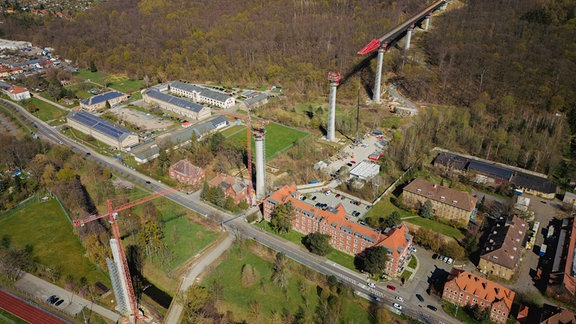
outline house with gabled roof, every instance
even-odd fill
[[[226,197],[232,197],[236,205],[242,201],[246,201],[248,197],[248,181],[245,179],[231,176],[223,173],[219,173],[216,177],[212,178],[208,183],[209,187],[220,187],[223,191]]]
[[[428,199],[432,204],[435,216],[441,218],[458,222],[464,226],[468,224],[470,218],[474,216],[476,212],[476,205],[477,199],[473,197],[470,193],[456,190],[438,185],[425,180],[416,178],[409,184],[403,188],[402,199],[405,204],[418,210]]]
[[[92,136],[96,139],[118,149],[124,149],[138,144],[139,140],[138,136],[125,128],[84,111],[71,111],[67,116],[67,123],[69,127],[76,129],[84,133]]]
[[[502,285],[491,281],[467,271],[457,269],[453,269],[448,277],[443,290],[442,299],[462,307],[466,306],[470,307],[489,308],[490,320],[499,323],[506,323],[511,311],[513,301],[515,296],[514,292]]]
[[[529,227],[527,222],[514,215],[511,219],[498,222],[494,225],[483,247],[480,252],[480,260],[477,268],[483,273],[493,275],[508,280],[515,274],[520,262],[524,243]]]
[[[187,160],[180,160],[174,164],[169,167],[169,176],[174,179],[182,183],[190,185],[195,185],[199,183],[204,177],[205,173],[203,169],[194,165]]]
[[[81,101],[80,104],[81,108],[91,111],[97,110],[106,107],[107,101],[111,107],[112,106],[121,102],[128,100],[129,95],[116,91],[110,91],[105,93],[104,93],[93,96],[87,99]]]
[[[386,273],[393,278],[400,275],[411,258],[412,237],[409,233],[407,226],[403,223],[396,227],[387,229],[383,232],[352,221],[347,218],[345,208],[340,203],[335,207],[321,208],[311,205],[301,199],[301,195],[295,184],[283,186],[264,200],[264,218],[269,221],[273,210],[280,204],[290,203],[294,207],[296,216],[292,223],[293,229],[303,234],[318,232],[330,235],[330,244],[335,248],[349,254],[356,255],[371,247],[384,246],[388,251],[389,260],[386,265]]]

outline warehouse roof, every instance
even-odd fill
[[[108,136],[116,139],[120,141],[124,140],[128,136],[133,134],[127,129],[96,116],[86,112],[80,111],[71,111],[67,116],[68,119],[71,119],[87,126],[99,132]]]
[[[215,100],[224,102],[231,97],[224,93],[220,92],[193,84],[186,83],[178,81],[173,81],[175,82],[170,83],[170,87],[179,89],[185,91],[192,92],[196,92],[205,97]]]
[[[82,101],[82,104],[87,105],[92,105],[96,104],[119,97],[124,96],[125,94],[115,91],[111,91],[102,94],[96,95]]]
[[[165,93],[158,91],[153,90],[149,90],[144,93],[148,96],[161,101],[175,105],[182,108],[190,110],[194,112],[200,112],[204,107],[203,105],[181,98]]]

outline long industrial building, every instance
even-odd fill
[[[78,130],[93,137],[98,140],[118,149],[123,149],[138,144],[139,141],[138,136],[126,129],[89,113],[81,111],[72,111],[67,116],[68,126]]]
[[[201,120],[207,118],[211,115],[211,110],[209,108],[197,103],[181,98],[162,92],[152,89],[147,89],[142,91],[143,98],[146,103],[158,105],[161,109],[195,120]]]
[[[235,98],[225,93],[216,91],[208,88],[203,87],[198,85],[186,83],[178,81],[170,82],[170,92],[184,97],[190,98],[197,102],[201,102],[205,103],[225,109],[234,106],[235,102]]]

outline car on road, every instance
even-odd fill
[[[353,160],[349,162],[352,164],[356,164],[356,161]]]
[[[336,194],[335,197],[335,198],[339,198],[340,196],[340,194]]]
[[[417,299],[421,302],[424,302],[424,298],[419,294],[416,294]]]
[[[55,306],[60,306],[64,301],[65,300],[62,299],[58,300],[55,304]]]
[[[394,298],[400,302],[404,302],[404,301],[403,297],[399,296],[397,296]]]
[[[376,288],[375,284],[372,282],[368,282],[367,285],[372,288]]]
[[[151,182],[147,180],[146,182],[145,180],[146,184],[151,184]]]
[[[348,167],[352,167],[352,163],[348,163],[346,164]]]
[[[395,289],[396,291],[396,287],[391,285],[387,285],[387,288],[394,291]]]
[[[312,200],[316,200],[317,198],[317,196],[314,196],[310,199]]]
[[[427,305],[427,308],[431,309],[433,311],[437,311],[437,307],[436,307],[432,305]]]
[[[397,310],[402,310],[402,306],[397,303],[393,303],[394,308],[399,309]]]

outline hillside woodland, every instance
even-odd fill
[[[576,144],[571,140],[576,131],[576,80],[572,77],[576,71],[576,15],[574,2],[569,0],[512,0],[508,1],[486,0],[455,2],[442,15],[434,17],[430,33],[416,33],[414,50],[406,54],[394,49],[387,53],[385,62],[387,74],[413,99],[442,106],[428,109],[414,120],[415,126],[406,133],[398,133],[384,167],[404,168],[430,153],[431,147],[440,146],[554,175],[565,185],[576,176]],[[303,101],[327,96],[326,72],[332,69],[346,74],[363,59],[354,54],[371,39],[378,36],[422,7],[422,1],[366,1],[362,0],[314,1],[202,1],[110,0],[87,12],[79,14],[72,20],[35,20],[25,15],[8,17],[0,29],[4,37],[27,39],[56,48],[61,55],[72,59],[82,67],[92,67],[137,78],[149,77],[162,81],[173,79],[248,85],[281,84],[291,97]],[[338,96],[355,103],[356,87],[344,84]],[[368,84],[374,69],[374,61],[362,74],[362,80]]]

